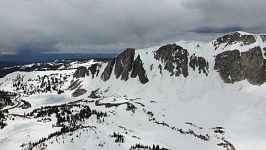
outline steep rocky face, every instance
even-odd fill
[[[188,75],[188,58],[189,54],[186,49],[183,49],[182,47],[175,44],[169,44],[161,47],[154,53],[154,58],[161,61],[165,64],[164,69],[165,69],[171,73],[171,75],[173,75],[178,76],[182,74],[185,77],[189,76]]]
[[[129,72],[131,71],[135,53],[135,49],[127,48],[129,49],[127,49],[117,56],[115,60],[115,67],[114,72],[117,79],[121,76],[121,80],[127,81],[129,77]]]
[[[85,77],[87,75],[89,75],[89,72],[87,68],[83,66],[81,66],[77,68],[73,76],[76,78]]]
[[[245,75],[248,81],[252,84],[262,84],[266,81],[265,70],[266,66],[265,65],[266,60],[263,59],[263,54],[262,56],[261,48],[260,47],[256,47],[246,52],[241,53],[241,55],[243,62]]]
[[[264,43],[266,42],[266,35],[260,35],[261,38]]]
[[[141,83],[144,84],[148,82],[149,80],[146,75],[146,72],[144,68],[143,69],[143,64],[141,59],[139,54],[136,59],[134,61],[132,65],[133,69],[131,73],[131,78],[136,78],[138,76]]]
[[[99,71],[99,70],[101,67],[101,65],[97,63],[96,64],[92,64],[88,69],[90,74],[92,74],[92,77],[93,79],[96,73],[96,77],[98,77]]]
[[[204,60],[206,59],[202,57],[197,57],[194,53],[191,57],[190,55],[190,60],[189,65],[195,72],[195,70],[197,67],[200,74],[201,74],[202,71],[207,77],[209,70],[208,72],[209,66],[208,61]]]
[[[238,50],[228,51],[223,52],[217,55],[215,59],[215,64],[214,69],[218,71],[220,75],[224,82],[228,83],[232,83],[246,79],[252,84],[256,85],[260,85],[264,83],[265,83],[266,79],[265,68],[266,68],[265,64],[266,60],[264,60],[262,54],[261,49],[260,47],[256,47],[249,50],[250,51],[240,53]]]
[[[241,58],[239,50],[234,50],[232,51],[226,51],[221,53],[216,56],[215,60],[215,64],[214,69],[218,71],[222,79],[225,83],[232,83],[246,79],[245,78],[243,68],[242,58]]]
[[[134,61],[135,49],[128,48],[116,57],[110,60],[107,65],[102,74],[100,78],[104,81],[110,80],[109,79],[115,66],[114,71],[115,76],[117,79],[121,77],[121,80],[127,81],[129,78],[129,74],[131,71],[131,78],[135,78],[138,76],[141,83],[144,84],[148,82],[149,80],[146,75],[146,72],[143,66],[142,60],[140,58],[140,54]]]
[[[115,58],[111,59],[108,63],[101,76],[101,79],[104,81],[106,81],[110,79],[112,73],[113,67],[115,63]]]
[[[243,35],[238,32],[234,32],[236,33],[228,34],[218,38],[214,43],[213,41],[213,44],[215,48],[215,51],[222,43],[226,43],[225,44],[224,48],[229,45],[231,45],[238,42],[242,44],[243,45],[249,45],[255,42],[256,42],[256,40],[254,36],[252,35]]]

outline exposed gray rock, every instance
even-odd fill
[[[77,68],[73,76],[76,78],[79,78],[84,77],[90,74],[89,73],[89,72],[87,68],[83,66],[81,66]]]
[[[108,62],[108,63],[101,76],[101,79],[104,81],[110,80],[109,79],[111,76],[114,64],[115,64],[115,58],[114,58],[112,59]]]
[[[91,94],[87,97],[95,99],[97,98],[99,98],[102,97],[98,94],[99,88],[93,91],[91,91]]]
[[[135,49],[129,48],[127,49],[117,56],[115,60],[115,75],[117,79],[121,76],[121,80],[127,81],[129,77],[129,73],[132,69],[132,65],[134,58],[135,53]]]
[[[105,69],[101,76],[101,78],[105,81],[107,81],[110,77],[112,73],[113,67],[114,65],[115,67],[114,72],[117,79],[121,77],[121,80],[127,81],[129,77],[129,73],[132,69],[132,65],[134,58],[135,53],[135,49],[129,48],[128,48],[116,57],[109,61],[108,64]]]
[[[183,74],[184,78],[188,76],[188,58],[189,54],[186,49],[183,49],[182,47],[175,44],[169,44],[161,47],[156,51],[155,50],[154,58],[161,61],[165,64],[164,69],[165,69],[171,73],[171,75],[179,76],[179,75]]]
[[[221,37],[217,38],[215,42],[213,42],[213,44],[215,47],[216,50],[222,43],[226,43],[225,44],[224,48],[229,45],[231,45],[238,42],[243,44],[244,45],[249,45],[255,42],[256,42],[256,40],[254,36],[252,35],[241,35],[240,33],[236,32],[235,33],[229,34],[227,34]]]
[[[246,79],[252,84],[256,85],[260,85],[264,83],[265,83],[266,79],[265,68],[266,68],[265,64],[266,60],[264,60],[262,55],[261,48],[259,47],[255,47],[249,50],[250,51],[240,53],[238,50],[228,51],[226,51],[217,55],[215,59],[215,64],[214,69],[218,71],[220,75],[224,82],[228,83],[232,83]]]
[[[72,94],[73,97],[77,97],[82,95],[86,93],[87,91],[84,89],[76,89]]]
[[[252,84],[258,84],[258,85],[262,84],[266,81],[265,70],[266,66],[265,65],[266,60],[263,59],[263,54],[262,56],[261,48],[260,47],[256,47],[246,52],[242,52],[241,55],[241,57],[243,61],[245,75],[247,80]]]
[[[190,58],[189,66],[195,71],[195,70],[197,67],[200,74],[201,74],[202,71],[207,77],[209,70],[208,72],[209,66],[208,61],[204,60],[206,59],[202,57],[197,57],[194,53]]]
[[[92,77],[93,79],[96,73],[96,77],[98,77],[99,71],[99,70],[101,67],[101,65],[97,63],[94,63],[96,64],[92,64],[88,69],[90,74],[91,72],[92,75]]]
[[[264,43],[266,42],[266,35],[260,35],[261,38]]]
[[[241,58],[239,50],[234,50],[232,51],[226,51],[221,53],[216,56],[215,60],[215,64],[214,69],[218,71],[222,79],[225,83],[232,83],[246,79],[245,78],[243,68],[242,58]]]
[[[147,77],[145,69],[143,68],[143,64],[141,59],[139,54],[136,59],[134,61],[132,65],[133,69],[131,73],[131,78],[136,78],[138,76],[141,83],[144,84],[148,82],[150,80]]]

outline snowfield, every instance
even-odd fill
[[[72,76],[79,66],[90,67],[96,61],[88,61],[80,64],[73,62],[69,70],[48,71],[14,72],[0,79],[0,90],[10,91],[21,94],[19,99],[30,103],[32,107],[25,109],[18,107],[11,109],[5,114],[7,126],[0,130],[0,149],[40,149],[44,148],[49,150],[68,149],[87,150],[96,149],[134,149],[137,143],[151,148],[158,145],[162,148],[178,150],[184,149],[213,150],[248,150],[252,149],[259,150],[266,149],[266,92],[266,84],[260,85],[252,85],[246,80],[230,84],[224,83],[218,72],[213,69],[215,56],[222,51],[238,49],[242,52],[247,51],[255,46],[266,47],[266,43],[261,40],[259,35],[255,35],[257,42],[246,46],[240,43],[236,43],[228,46],[221,45],[215,50],[213,41],[209,43],[180,41],[176,43],[186,49],[190,55],[204,56],[209,63],[208,77],[204,74],[189,68],[187,77],[179,76],[170,76],[169,72],[163,69],[161,73],[157,66],[164,63],[154,59],[154,51],[158,50],[161,46],[135,50],[135,59],[139,53],[149,81],[143,85],[138,78],[129,78],[126,82],[115,78],[114,72],[108,81],[104,81],[99,77],[108,63],[101,62],[100,75],[94,78],[90,75],[79,79]],[[72,96],[73,91],[69,87],[78,80],[78,88],[85,89],[86,93],[77,97]],[[53,83],[55,90],[47,91],[47,86],[41,87],[42,83]],[[83,110],[92,113],[87,116],[75,118],[75,114],[82,114]],[[66,118],[60,122],[60,115]],[[91,97],[93,92],[97,97]],[[63,93],[57,94],[60,89]],[[122,135],[116,138],[115,134]],[[14,84],[20,85],[18,89]],[[243,32],[239,34],[249,34]],[[48,115],[50,111],[55,111]],[[50,136],[48,135],[59,132]]]

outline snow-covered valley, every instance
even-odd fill
[[[266,41],[265,35],[257,35],[241,32],[229,34],[207,43],[181,41],[171,44],[136,50],[128,49],[116,57],[107,62],[99,62],[90,60],[80,63],[73,62],[68,68],[55,70],[23,72],[19,71],[11,73],[0,79],[0,90],[16,93],[12,98],[13,105],[7,105],[1,109],[2,116],[1,121],[6,124],[0,131],[0,149],[78,149],[82,150],[99,149],[163,149],[186,150],[190,149],[211,150],[247,150],[254,149],[258,150],[266,148],[266,109],[265,91],[266,87],[264,75],[259,75],[260,80],[254,80],[257,76],[256,65],[260,71],[265,72],[265,68],[261,67],[266,63],[260,64],[252,60],[265,60]],[[246,57],[253,49],[256,53],[249,59],[252,64],[253,74],[249,72]],[[240,55],[223,53],[238,50]],[[229,60],[230,55],[235,57]],[[241,67],[236,65],[242,63]],[[239,60],[235,64],[234,60]]]

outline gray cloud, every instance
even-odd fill
[[[8,51],[22,53],[49,52],[118,52],[128,47],[142,48],[181,40],[196,40],[205,41],[214,39],[220,33],[231,32],[235,30],[243,30],[254,33],[265,32],[266,19],[263,19],[266,13],[266,4],[261,0],[255,0],[251,1],[245,0],[237,0],[233,1],[225,0],[205,0],[201,1],[195,0],[164,0],[160,1],[148,0],[129,0],[125,1],[121,0],[56,0],[14,0],[10,1],[0,0],[0,53]]]

